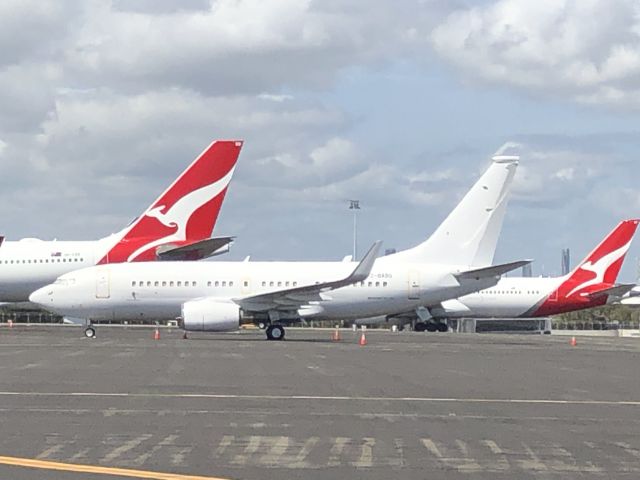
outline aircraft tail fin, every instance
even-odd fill
[[[447,263],[480,267],[492,264],[507,207],[511,185],[519,162],[519,157],[511,156],[494,156],[490,166],[438,228],[427,240],[415,247],[389,256],[395,260],[412,262]]]
[[[558,297],[566,298],[579,294],[587,294],[601,289],[605,286],[611,286],[615,285],[617,278],[637,228],[640,220],[634,219],[620,222],[590,254],[571,272],[567,275],[565,280],[558,289]]]
[[[157,248],[163,245],[170,244],[175,247],[207,239],[210,237],[234,171],[243,142],[235,140],[229,141],[216,141],[206,148],[182,174],[130,225],[115,236],[115,244],[111,245],[99,264],[133,261],[142,261],[155,260],[157,256]]]

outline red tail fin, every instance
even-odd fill
[[[216,141],[209,146],[148,209],[125,230],[123,235],[116,245],[112,247],[99,263],[111,263],[156,260],[156,247],[167,244],[179,245],[205,239],[210,236],[216,221],[237,161],[242,145],[242,141]]]
[[[615,284],[618,275],[637,228],[640,220],[623,220],[568,276],[564,282],[549,296],[536,312],[537,316],[543,316],[602,305],[607,302],[607,296],[593,296],[588,294],[611,287]]]

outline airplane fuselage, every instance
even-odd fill
[[[46,308],[66,316],[96,321],[100,320],[173,319],[180,316],[182,305],[191,300],[207,297],[223,301],[324,282],[347,275],[353,270],[355,262],[175,262],[161,264],[150,263],[105,265],[70,273],[58,279],[56,283],[36,292],[37,302]],[[434,303],[494,285],[498,277],[459,280],[451,273],[457,270],[449,265],[425,264],[412,264],[389,262],[383,257],[377,260],[367,279],[352,285],[318,294],[318,298],[294,312],[296,318],[345,319],[397,313],[410,310],[426,303]]]
[[[71,271],[95,265],[104,253],[103,241],[46,241],[35,239],[25,239],[18,241],[5,241],[0,248],[0,302],[27,302],[30,294],[37,289],[51,283],[60,276]]]

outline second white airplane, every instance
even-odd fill
[[[155,320],[181,318],[184,329],[190,331],[224,331],[237,329],[242,323],[265,323],[267,338],[274,340],[284,339],[284,325],[306,318],[325,319],[350,319],[420,310],[422,305],[440,302],[495,285],[502,274],[529,262],[522,261],[490,266],[504,215],[509,189],[517,164],[514,157],[494,157],[491,166],[431,237],[414,248],[376,259],[380,241],[374,245],[359,264],[343,262],[185,262],[103,265],[68,273],[55,282],[33,293],[29,300],[64,316],[94,321],[111,320]]]

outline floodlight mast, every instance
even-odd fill
[[[359,200],[349,200],[350,204],[349,209],[353,211],[353,252],[352,261],[357,261],[357,211],[360,210]]]

